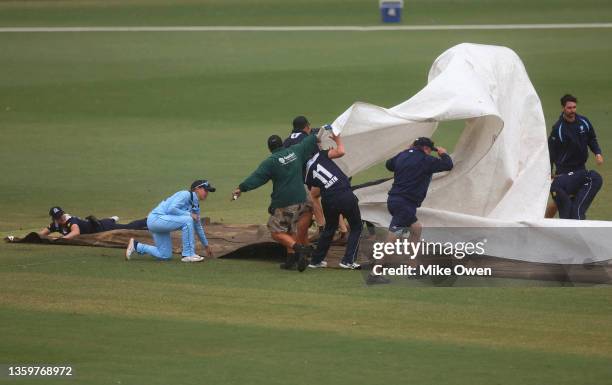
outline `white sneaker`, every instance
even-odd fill
[[[112,219],[116,222],[119,222],[119,217],[117,216],[111,216],[110,219]]]
[[[327,266],[327,262],[325,261],[321,261],[320,263],[316,264],[309,264],[308,267],[311,268],[315,269],[316,268],[326,268]]]
[[[361,267],[360,265],[356,263],[346,264],[341,262],[338,266],[344,269],[348,269],[355,270],[362,268]]]
[[[181,261],[184,262],[200,262],[204,260],[204,258],[196,254],[195,254],[191,256],[182,257]]]
[[[135,250],[134,243],[134,238],[130,238],[128,245],[125,252],[125,259],[129,261],[131,256]]]

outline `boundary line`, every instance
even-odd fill
[[[361,32],[396,31],[445,31],[468,30],[540,30],[563,29],[593,29],[600,28],[607,29],[612,28],[612,23],[574,23],[572,24],[485,24],[463,25],[408,25],[386,26],[124,26],[76,27],[0,27],[0,33],[46,33],[69,32],[293,32],[319,32],[338,31]]]

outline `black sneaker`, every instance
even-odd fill
[[[287,254],[287,258],[285,262],[280,264],[280,268],[286,270],[293,270],[297,261],[297,258],[296,253],[289,253],[291,254]]]
[[[297,268],[299,272],[303,272],[309,264],[309,259],[313,251],[312,247],[299,244],[296,243],[292,248],[296,251],[297,261]]]

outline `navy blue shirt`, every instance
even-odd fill
[[[576,118],[574,122],[569,122],[565,120],[562,114],[558,120],[553,126],[548,142],[551,166],[555,166],[557,174],[586,169],[585,165],[588,158],[588,147],[594,154],[601,154],[601,150],[597,141],[594,127],[586,117],[576,114]]]
[[[306,164],[305,183],[309,188],[316,187],[320,188],[322,199],[331,199],[334,195],[352,191],[348,177],[344,173],[328,155],[329,150],[321,150],[314,155]]]
[[[72,216],[68,219],[64,225],[60,225],[58,222],[54,221],[47,228],[51,233],[58,232],[65,236],[70,233],[73,225],[78,225],[81,234],[86,234],[93,233],[94,231],[92,224],[88,221],[83,220],[77,217]]]
[[[287,137],[283,143],[283,148],[287,148],[299,143],[308,136],[308,134],[302,131],[298,132],[292,132],[289,137]]]
[[[301,142],[310,135],[304,132],[305,131],[301,131],[299,132],[292,132],[289,137],[287,137],[283,143],[283,148],[288,148]],[[311,154],[307,154],[308,157],[313,156],[318,151],[318,147],[316,147],[316,148]],[[304,164],[302,168],[302,175],[304,175],[305,177],[306,169],[306,165]]]
[[[425,154],[420,148],[413,147],[401,152],[397,155],[386,162],[386,168],[390,171],[394,172],[394,181],[391,189],[389,193],[390,198],[396,196],[405,198],[420,206],[426,196],[428,188],[434,173],[452,170],[453,164],[451,157],[446,154],[440,155],[440,158]]]

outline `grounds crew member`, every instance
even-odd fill
[[[400,237],[410,231],[409,242],[416,242],[420,241],[422,228],[416,217],[416,211],[426,197],[428,188],[434,173],[451,170],[453,166],[452,160],[443,147],[436,148],[430,138],[420,137],[414,142],[412,147],[400,153],[386,162],[386,168],[394,173],[394,182],[388,194],[387,206],[392,218],[389,229],[391,237],[395,236]],[[441,158],[434,157],[430,155],[432,151],[436,151]]]
[[[253,190],[272,180],[273,185],[270,208],[270,216],[267,225],[273,239],[287,248],[287,261],[280,266],[284,269],[292,269],[297,264],[298,271],[304,271],[308,263],[308,258],[312,250],[307,244],[308,240],[307,232],[312,218],[312,207],[307,201],[307,197],[302,178],[302,168],[306,161],[317,147],[316,135],[310,135],[299,143],[288,148],[284,148],[282,140],[278,135],[273,135],[268,138],[267,144],[271,155],[260,164],[258,168],[235,189],[233,193],[234,200],[238,198],[242,192]]]
[[[596,165],[602,165],[604,160],[596,137],[595,130],[591,122],[586,117],[576,113],[577,100],[574,96],[567,94],[561,98],[562,113],[556,123],[552,126],[552,130],[548,140],[552,176],[564,174],[571,178],[576,178],[576,181],[570,182],[570,184],[579,184],[582,182],[581,173],[569,175],[568,173],[582,170],[586,170],[586,162],[588,158],[588,148],[595,154]],[[556,211],[555,204],[550,204],[547,208],[546,217],[553,217]],[[594,179],[601,178],[599,174],[595,173]]]
[[[179,191],[163,201],[151,211],[147,219],[147,224],[155,242],[155,246],[150,245],[130,239],[126,252],[126,259],[130,259],[134,251],[140,254],[148,254],[159,260],[168,260],[172,258],[172,246],[171,231],[182,230],[182,262],[199,262],[205,259],[195,253],[195,245],[194,229],[208,257],[212,256],[212,252],[205,234],[200,218],[201,209],[198,202],[207,199],[208,193],[217,190],[206,180],[197,180],[192,183],[189,191]]]
[[[602,185],[602,177],[595,171],[578,170],[556,175],[551,184],[551,193],[559,213],[559,218],[564,219],[573,219],[582,220],[586,219],[586,213],[592,201]]]
[[[318,151],[306,164],[305,183],[311,189],[320,191],[325,219],[325,228],[320,237],[309,267],[314,268],[326,267],[328,263],[324,261],[334,235],[338,227],[341,215],[348,220],[350,228],[346,250],[339,266],[346,269],[357,269],[361,266],[355,262],[357,254],[362,227],[361,217],[357,198],[352,191],[349,179],[335,163],[332,159],[340,158],[345,154],[344,147],[340,137],[332,133],[331,138],[336,144],[336,148]]]
[[[147,229],[146,219],[142,219],[131,222],[127,224],[121,224],[117,223],[119,218],[115,216],[114,217],[99,219],[91,215],[83,219],[67,214],[60,206],[55,206],[50,209],[49,214],[52,220],[49,226],[38,232],[39,236],[46,236],[55,232],[62,234],[61,238],[67,239],[71,239],[83,234],[89,234],[120,229],[143,230]]]
[[[299,143],[314,131],[313,130],[308,120],[305,116],[297,116],[292,123],[293,128],[290,136],[285,139],[283,143],[284,148],[288,148]],[[308,196],[307,197],[310,201],[313,209],[313,213],[318,227],[319,235],[322,233],[325,222],[324,219],[323,210],[318,196],[314,196],[307,191]],[[313,153],[309,157],[315,153],[319,149],[315,149]]]

